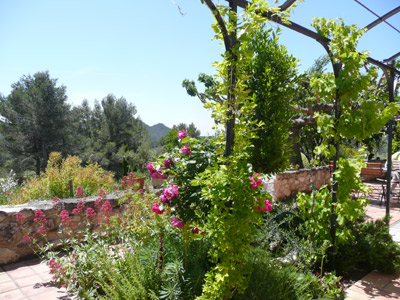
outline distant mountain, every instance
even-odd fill
[[[152,140],[152,144],[158,144],[161,138],[165,137],[167,134],[167,133],[172,129],[168,127],[161,123],[156,124],[152,126],[150,126],[144,123],[144,124],[148,130],[148,132]]]

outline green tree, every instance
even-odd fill
[[[142,121],[135,116],[137,112],[136,107],[132,104],[128,103],[124,97],[118,98],[109,93],[100,103],[96,102],[92,110],[86,100],[79,106],[73,109],[75,130],[78,134],[75,136],[78,153],[77,153],[84,163],[98,163],[102,168],[115,172],[117,178],[126,174],[126,170],[131,170],[136,166],[142,168],[143,161],[139,157],[137,152],[139,148],[141,153],[146,153],[146,149],[150,148],[149,137],[146,129]]]
[[[32,76],[22,76],[20,80],[12,85],[12,90],[9,96],[0,98],[0,115],[5,118],[0,124],[0,132],[4,137],[4,141],[1,145],[2,149],[11,155],[13,168],[20,172],[25,169],[34,169],[38,175],[45,170],[48,159],[50,153],[55,151],[64,152],[68,147],[68,126],[70,111],[70,106],[66,103],[67,99],[65,86],[57,86],[57,79],[50,78],[49,71],[36,73]]]

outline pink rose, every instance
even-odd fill
[[[187,137],[188,135],[188,133],[184,130],[180,130],[177,134],[178,138],[182,140],[183,139]]]
[[[164,160],[164,167],[168,169],[169,167],[170,169],[171,164],[173,164],[175,163],[171,160],[173,159],[167,158],[165,159]]]
[[[185,224],[184,222],[177,218],[172,218],[171,224],[175,227],[179,228],[183,228]]]
[[[257,174],[253,174],[252,178],[250,179],[251,183],[251,188],[255,190],[259,186],[262,184],[262,179],[257,179],[259,175],[259,173],[255,173]]]
[[[185,147],[184,147],[180,149],[183,154],[187,154],[188,155],[192,153],[192,151],[188,146],[188,144],[185,144]]]
[[[158,203],[154,204],[153,203],[152,211],[156,213],[157,214],[162,214],[164,213],[164,209],[160,210],[160,207]]]
[[[170,186],[166,187],[163,192],[164,197],[168,200],[172,199],[177,197],[179,193],[178,186],[171,183]]]
[[[268,200],[266,200],[264,201],[265,205],[263,208],[257,207],[256,209],[259,211],[267,212],[268,210],[268,212],[272,211],[272,203]]]

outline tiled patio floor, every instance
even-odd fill
[[[38,300],[50,300],[61,299],[63,300],[74,299],[64,288],[58,288],[53,285],[51,281],[51,275],[47,266],[48,265],[41,264],[39,259],[32,259],[30,260],[16,263],[0,267],[0,300],[17,300],[21,299]]]
[[[69,294],[64,288],[59,288],[55,287],[51,280],[51,276],[48,266],[40,263],[39,259],[34,259],[0,267],[0,300],[17,300],[21,299],[38,300],[65,300],[74,299],[73,295]],[[375,271],[370,273],[347,289],[347,299],[352,300],[387,300],[400,299],[400,270],[394,275],[385,275]],[[366,209],[368,219],[373,220],[384,217],[385,213],[385,206],[383,202],[380,206],[379,191],[379,187],[374,187],[374,191],[370,196],[370,204]],[[400,204],[396,199],[391,201],[391,214],[392,218],[390,222],[391,232],[397,241],[400,242]]]

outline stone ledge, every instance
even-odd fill
[[[71,215],[73,210],[81,200],[85,200],[85,209],[89,207],[94,208],[94,203],[98,196],[91,197],[59,199],[60,208],[54,208],[52,200],[33,200],[25,204],[17,205],[0,205],[0,265],[12,263],[32,255],[33,251],[23,239],[24,234],[16,221],[16,215],[21,212],[26,219],[26,230],[30,232],[35,232],[38,226],[33,220],[35,217],[35,211],[40,208],[46,216],[47,224],[49,229],[48,238],[49,242],[54,242],[64,237],[59,231],[60,219],[59,214],[61,210],[67,210]],[[114,212],[119,208],[118,200],[125,192],[116,192],[107,195],[104,199],[109,201]],[[73,216],[73,220],[79,224],[81,220],[79,216]]]

